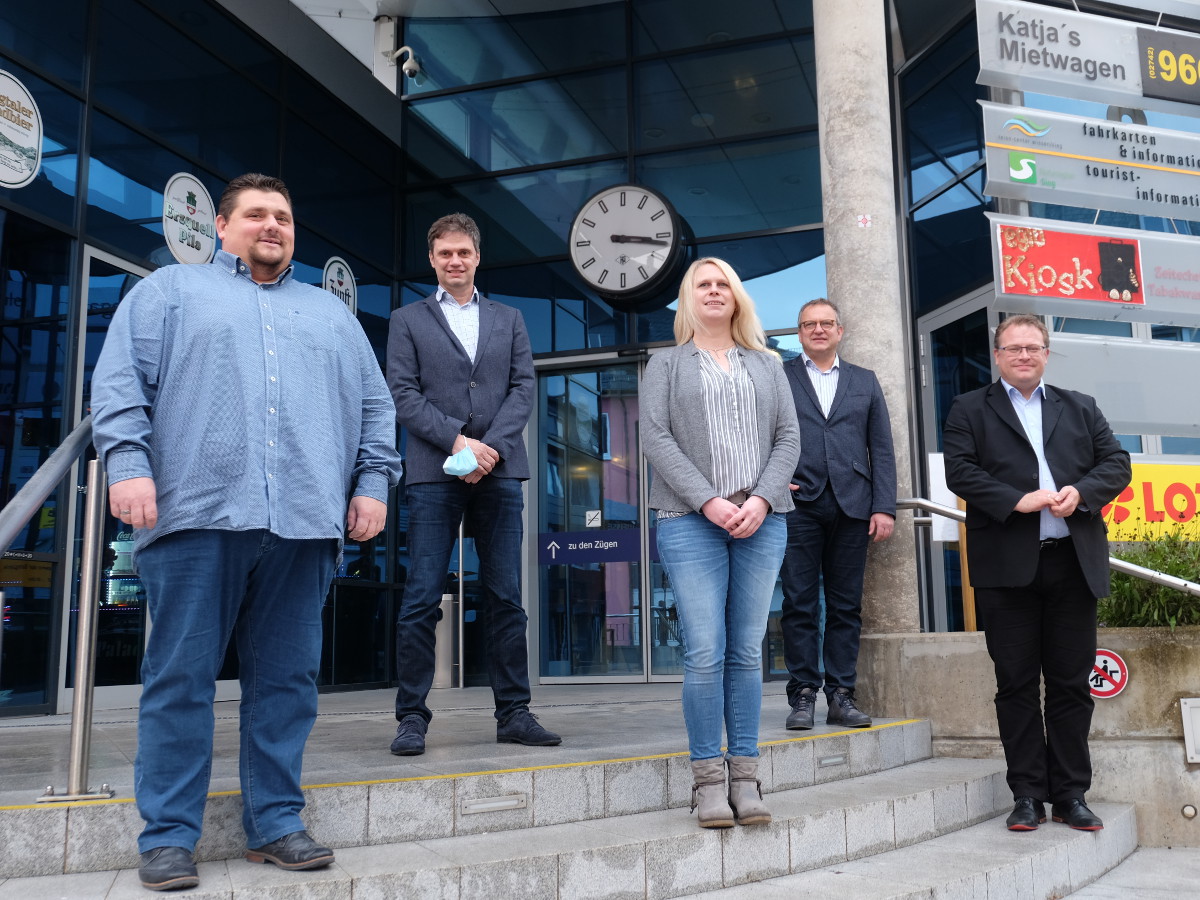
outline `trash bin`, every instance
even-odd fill
[[[437,688],[461,687],[458,639],[458,595],[454,593],[442,594],[435,631],[435,668],[432,687]]]

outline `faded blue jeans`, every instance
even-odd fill
[[[691,760],[721,757],[723,723],[730,756],[756,757],[762,692],[761,652],[774,588],[786,546],[785,516],[769,513],[757,531],[748,538],[736,539],[699,513],[660,520],[657,526],[657,546],[675,595],[684,644],[683,708]]]
[[[247,846],[255,849],[305,827],[299,815],[305,803],[300,787],[302,753],[317,713],[317,677],[322,640],[321,610],[333,575],[338,548],[336,539],[289,540],[263,531],[186,530],[165,535],[138,552],[136,563],[147,592],[151,626],[143,664],[135,779],[136,804],[146,824],[138,842],[139,852],[170,845],[193,850],[200,835],[212,764],[215,684],[232,633],[238,650],[240,686],[240,775]]]

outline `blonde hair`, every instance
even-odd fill
[[[693,262],[684,274],[680,288],[674,324],[674,331],[677,344],[682,345],[693,339],[697,330],[698,318],[695,310],[694,297],[695,283],[699,269],[706,264],[712,264],[720,270],[730,286],[735,303],[734,313],[730,324],[732,337],[739,346],[750,350],[767,351],[765,333],[752,300],[737,274],[726,261],[714,257],[704,257]]]

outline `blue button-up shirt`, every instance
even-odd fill
[[[1039,488],[1053,492],[1058,489],[1045,457],[1042,421],[1042,410],[1044,395],[1044,382],[1040,382],[1027,400],[1018,389],[1001,378],[1001,383],[1005,389],[1035,453],[1039,468]],[[1040,539],[1068,537],[1070,533],[1065,520],[1054,516],[1048,508],[1040,509]]]
[[[163,535],[183,529],[268,530],[286,539],[342,538],[350,496],[367,496],[385,502],[402,469],[395,447],[395,408],[378,362],[362,329],[345,304],[326,291],[293,280],[291,266],[273,283],[257,284],[242,259],[220,250],[210,265],[168,265],[137,284],[122,301],[111,323],[92,381],[93,438],[111,483],[136,477],[154,478],[159,518],[155,528],[135,531],[135,549]]]

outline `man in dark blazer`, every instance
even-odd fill
[[[1053,819],[1080,830],[1096,831],[1104,826],[1083,802],[1092,779],[1088,739],[1093,706],[1089,682],[1096,654],[1096,600],[1109,592],[1108,542],[1101,511],[1131,480],[1130,456],[1120,446],[1091,396],[1044,384],[1043,375],[1049,352],[1049,333],[1040,317],[1020,314],[1003,320],[994,337],[994,359],[1001,376],[998,382],[955,398],[942,435],[947,486],[966,502],[966,539],[969,575],[997,679],[996,713],[1015,805],[1006,826],[1013,831],[1035,830],[1045,819],[1045,802],[1051,801]],[[1044,716],[1039,682],[1045,680]]]
[[[883,393],[874,372],[842,361],[836,352],[844,332],[836,305],[822,297],[804,304],[797,319],[803,354],[785,364],[801,430],[801,452],[792,481],[796,508],[787,515],[788,541],[782,570],[783,598],[781,621],[789,679],[787,690],[792,710],[785,723],[788,729],[812,729],[817,694],[823,687],[827,700],[827,724],[866,728],[872,720],[856,706],[854,697],[861,626],[861,599],[868,544],[889,538],[895,526],[896,476],[890,421]],[[820,596],[822,580],[825,603],[823,646],[820,625]]]
[[[429,259],[440,285],[433,295],[391,313],[386,376],[396,405],[397,420],[407,433],[405,468],[408,511],[408,573],[397,623],[397,732],[389,750],[398,756],[424,753],[426,729],[433,715],[425,702],[434,676],[435,625],[453,547],[462,522],[474,539],[480,566],[488,673],[496,704],[497,741],[542,746],[560,744],[560,737],[542,727],[528,709],[530,694],[527,657],[527,617],[523,608],[520,582],[523,498],[521,482],[530,478],[523,433],[531,413],[535,379],[528,333],[519,311],[481,296],[473,283],[479,260],[480,231],[467,215],[453,214],[437,220],[428,231]],[[460,477],[443,471],[448,456],[470,448],[478,467]]]

